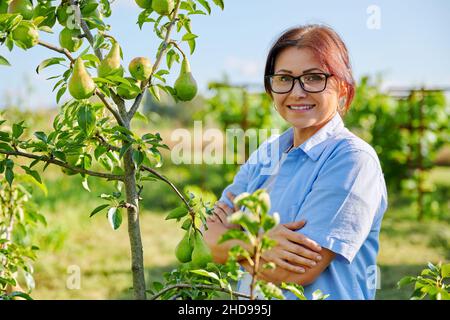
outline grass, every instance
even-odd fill
[[[46,182],[49,192],[48,198],[37,192],[35,199],[42,213],[46,215],[48,226],[35,230],[34,238],[41,248],[35,266],[36,287],[32,294],[35,299],[132,299],[131,283],[129,243],[125,217],[124,223],[118,231],[113,231],[103,213],[89,219],[89,213],[103,201],[96,196],[111,189],[107,183],[99,180],[91,180],[91,194],[81,188],[81,180],[78,176],[64,178],[51,169],[46,174]],[[446,221],[428,220],[418,222],[411,213],[411,205],[394,201],[384,218],[380,238],[380,249],[378,261],[381,272],[381,288],[377,292],[377,299],[407,299],[412,292],[412,288],[396,289],[396,282],[406,275],[418,275],[428,262],[450,261],[450,224]],[[173,251],[183,233],[172,221],[164,221],[164,211],[151,211],[152,204],[145,201],[141,217],[141,225],[144,249],[146,276],[147,282],[161,281],[163,273],[175,267],[177,263]],[[446,168],[439,168],[434,175],[441,182],[450,182],[450,170]],[[170,190],[160,185],[148,188],[144,192],[156,192],[160,199],[164,199]],[[80,271],[80,288],[70,289],[75,269]]]

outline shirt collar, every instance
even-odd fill
[[[338,112],[337,112],[327,124],[326,124],[312,136],[298,147],[292,149],[291,152],[293,152],[297,150],[301,150],[309,156],[313,161],[317,160],[324,150],[327,144],[326,142],[330,137],[335,135],[338,130],[344,127],[344,124],[342,119]],[[294,132],[293,126],[282,134],[280,140],[280,146],[282,151],[284,151],[291,146],[293,142]]]

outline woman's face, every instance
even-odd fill
[[[280,115],[296,129],[302,131],[310,131],[315,132],[328,122],[335,113],[338,105],[340,91],[338,83],[334,77],[328,78],[326,89],[318,93],[309,93],[304,91],[301,87],[298,80],[295,80],[294,88],[290,92],[282,94],[273,93],[274,102]],[[318,72],[327,73],[327,70],[324,69],[314,55],[312,50],[305,48],[288,47],[279,53],[275,61],[274,74],[281,74],[290,75],[296,77],[305,73]],[[305,110],[293,110],[302,106],[312,107],[311,109]]]

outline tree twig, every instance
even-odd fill
[[[75,60],[67,49],[54,46],[54,45],[48,43],[41,40],[39,40],[38,44],[49,49],[63,54],[73,63],[75,62]]]
[[[168,42],[173,45],[174,45],[181,54],[182,54],[183,58],[185,57],[185,53],[183,51],[176,42],[172,40],[173,41]]]
[[[95,94],[99,97],[107,109],[112,113],[116,120],[121,126],[125,126],[125,123],[123,119],[119,113],[112,107],[106,99],[105,95],[97,88],[96,89]]]
[[[147,171],[158,177],[160,179],[165,182],[173,189],[180,199],[184,202],[191,214],[195,214],[193,209],[190,206],[188,202],[185,198],[173,183],[165,177],[153,169],[148,167],[144,165],[141,165],[140,168],[142,170]]]
[[[103,178],[110,180],[118,180],[123,181],[124,177],[120,175],[115,175],[87,170],[82,168],[72,166],[62,161],[46,156],[41,156],[27,153],[19,151],[12,151],[0,150],[0,153],[13,156],[19,156],[39,160],[43,162],[46,162],[60,166],[78,173],[86,174],[92,176]]]
[[[96,134],[95,137],[99,140],[102,145],[108,148],[108,150],[117,151],[115,152],[120,152],[121,148],[112,145],[107,142],[100,134]]]
[[[150,296],[149,300],[155,300],[162,295],[167,292],[174,289],[193,288],[197,288],[201,289],[212,290],[222,292],[229,293],[237,297],[245,298],[249,299],[251,297],[250,296],[239,292],[231,291],[225,288],[209,285],[203,285],[183,284],[177,284],[166,287],[162,290],[151,297]]]
[[[74,7],[76,11],[75,14],[76,17],[81,17],[80,22],[81,29],[83,30],[84,34],[91,46],[93,46],[94,40],[93,36],[86,22],[82,17],[80,8],[78,4],[80,3],[76,0],[69,0],[69,4]],[[95,49],[93,48],[96,55],[100,60],[103,60],[102,54],[99,48]]]

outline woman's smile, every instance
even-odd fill
[[[315,108],[316,106],[316,104],[289,104],[291,105],[287,105],[288,109],[289,109],[294,112],[299,113],[304,113],[309,111]]]

